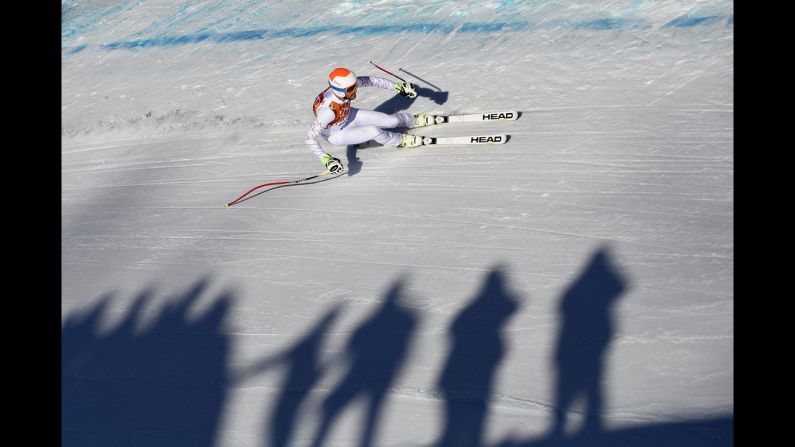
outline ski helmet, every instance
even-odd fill
[[[357,83],[357,77],[351,70],[344,68],[335,68],[329,75],[329,83],[330,87],[336,96],[343,98],[345,97],[354,90]]]

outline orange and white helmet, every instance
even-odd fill
[[[357,81],[357,77],[351,70],[344,68],[335,68],[329,75],[329,85],[336,96],[343,98],[350,95],[356,89]]]

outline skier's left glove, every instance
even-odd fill
[[[330,173],[335,174],[340,172],[343,170],[343,166],[340,160],[328,154],[323,154],[320,160],[323,165],[328,169]]]
[[[413,84],[406,82],[398,82],[395,86],[395,91],[401,95],[412,99],[417,97],[417,93]]]

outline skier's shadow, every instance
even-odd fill
[[[399,95],[395,95],[374,109],[376,111],[388,114],[393,114],[408,109],[414,100]],[[363,164],[356,154],[358,150],[357,145],[351,145],[346,148],[348,176],[356,175],[360,171]],[[423,87],[416,87],[417,98],[423,97],[428,98],[437,104],[441,105],[447,102],[449,94],[447,91],[438,91]]]

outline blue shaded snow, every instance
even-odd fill
[[[445,0],[430,0],[414,8],[412,23],[404,23],[402,8],[392,8],[354,0],[341,3],[312,26],[305,26],[307,15],[314,17],[311,6],[286,10],[280,3],[236,0],[219,0],[203,3],[190,2],[170,8],[162,14],[141,22],[141,27],[128,29],[127,38],[92,45],[89,36],[94,31],[115,27],[132,15],[139,14],[146,5],[140,0],[129,0],[109,3],[86,0],[62,0],[62,53],[67,54],[80,53],[92,46],[105,50],[136,49],[177,46],[201,43],[227,43],[288,38],[297,39],[326,35],[345,35],[375,37],[405,34],[448,35],[454,33],[477,34],[518,32],[549,28],[594,31],[663,28],[692,28],[720,23],[733,26],[732,4],[721,0],[684,9],[679,16],[662,25],[652,22],[648,15],[649,3],[643,0],[633,0],[629,5],[611,10],[581,7],[574,15],[564,2],[553,2],[542,0],[502,0],[497,3],[452,5]],[[67,45],[81,38],[88,38],[78,45]]]
[[[532,25],[527,22],[479,22],[458,24],[450,23],[420,23],[400,25],[328,26],[308,27],[298,27],[272,30],[266,29],[237,31],[224,33],[204,33],[119,41],[103,44],[101,48],[107,50],[165,47],[199,43],[206,41],[222,43],[283,38],[303,38],[316,36],[322,34],[355,35],[366,37],[393,35],[408,33],[417,34],[449,34],[454,32],[480,34],[500,32],[518,32],[530,29]],[[649,28],[648,23],[623,19],[608,18],[581,22],[569,25],[572,29],[613,30],[631,28]],[[685,28],[711,24],[728,18],[716,16],[707,17],[680,17],[664,25],[663,28]],[[87,45],[67,49],[68,53],[73,54],[85,49]],[[729,24],[733,24],[732,15],[728,19]]]

